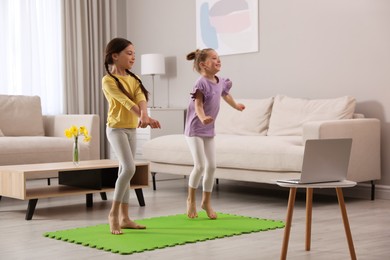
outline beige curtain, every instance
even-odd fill
[[[104,50],[105,46],[117,33],[116,19],[117,1],[107,0],[63,0],[62,3],[63,14],[62,19],[63,35],[64,75],[64,111],[68,114],[98,114],[100,117],[100,131],[101,157],[105,159],[105,148],[107,144],[105,136],[105,128],[107,109],[107,105],[101,90],[101,80],[104,74]]]

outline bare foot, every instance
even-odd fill
[[[110,226],[110,230],[111,234],[118,235],[119,235],[123,234],[120,227],[119,222],[119,220],[110,214],[108,218],[109,224]]]
[[[125,219],[127,220],[122,220],[120,226],[123,229],[146,229],[146,226],[140,225],[129,219]]]
[[[205,210],[207,214],[210,219],[217,219],[217,213],[212,209],[211,205],[203,203],[202,202],[201,208]]]
[[[190,218],[197,218],[198,216],[196,208],[196,206],[195,202],[190,202],[192,201],[187,200],[187,216]]]

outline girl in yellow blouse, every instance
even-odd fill
[[[160,128],[160,123],[156,120],[149,117],[147,111],[148,92],[143,85],[141,79],[130,71],[135,61],[135,52],[133,44],[128,40],[121,38],[114,38],[107,44],[105,52],[105,69],[108,74],[103,77],[102,82],[102,89],[109,105],[106,130],[107,138],[111,145],[119,161],[119,165],[118,178],[116,182],[112,205],[108,218],[111,233],[117,235],[122,233],[121,229],[129,228],[132,229],[144,229],[146,226],[139,225],[130,219],[128,214],[129,202],[129,187],[130,181],[134,174],[136,169],[134,159],[136,144],[136,128],[140,127],[144,128],[148,126],[152,128]]]

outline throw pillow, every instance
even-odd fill
[[[347,96],[331,99],[311,99],[313,100],[299,98],[295,98],[279,95],[275,97],[275,98],[270,119],[269,129],[268,130],[267,135],[281,136],[298,135],[302,135],[303,124],[310,121],[332,120],[343,119],[351,119],[353,116],[356,104],[355,98]]]
[[[43,118],[41,108],[40,96],[7,95],[0,95],[0,127],[2,131],[5,136],[44,136]]]
[[[236,102],[244,104],[246,108],[242,111],[239,111],[233,108],[222,99],[220,109],[215,125],[217,134],[227,134],[250,135],[266,135],[267,130],[273,101],[273,97],[265,99],[236,99]]]
[[[4,136],[4,135],[1,129],[0,130],[0,137]]]

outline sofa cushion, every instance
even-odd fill
[[[0,95],[0,128],[5,136],[44,136],[44,130],[42,113],[40,97],[38,96],[7,95]]]
[[[216,159],[217,167],[254,170],[273,171],[300,171],[302,166],[303,154],[304,147],[302,144],[302,137],[294,136],[245,136],[220,134],[215,137],[216,155]],[[182,165],[193,165],[193,160],[186,141],[184,135],[169,135],[156,138],[149,141],[143,146],[143,158],[154,162]]]
[[[304,123],[312,121],[330,120],[345,119],[351,119],[353,116],[356,104],[355,98],[347,96],[331,99],[314,99],[312,100],[299,98],[295,98],[279,95],[275,97],[268,130],[267,135],[272,136],[284,136],[291,135],[302,136],[303,126]]]
[[[236,99],[236,102],[244,104],[246,108],[244,111],[240,111],[233,109],[230,105],[223,101],[221,101],[220,111],[215,123],[216,133],[219,134],[227,134],[250,135],[266,135],[268,127],[271,110],[273,101],[273,97],[265,99]]]

